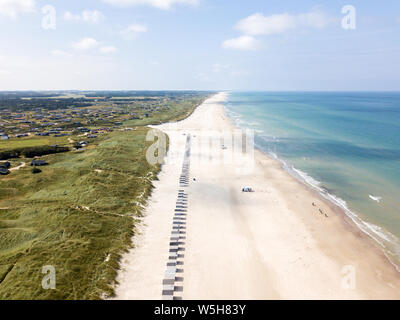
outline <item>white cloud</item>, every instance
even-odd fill
[[[170,9],[173,5],[178,4],[180,4],[195,5],[199,3],[199,0],[104,0],[102,1],[115,6],[126,7],[126,6],[143,5],[147,5],[152,6],[156,8],[166,10]]]
[[[73,47],[78,50],[88,50],[96,47],[99,45],[98,41],[92,38],[84,38],[79,41],[73,44]]]
[[[93,11],[85,10],[84,12],[83,10],[82,17],[83,21],[90,23],[97,23],[104,19],[104,15],[99,11],[95,10]]]
[[[98,52],[104,54],[109,54],[113,53],[117,51],[117,48],[113,46],[106,45],[99,42],[96,39],[92,38],[84,38],[72,44],[73,48],[80,51],[87,51],[93,49],[98,48]],[[54,50],[53,49],[52,54],[56,56],[69,56],[72,54],[69,54],[61,50]]]
[[[104,46],[100,48],[100,52],[103,53],[113,53],[117,51],[117,48],[113,46]]]
[[[323,28],[327,26],[336,21],[336,18],[333,17],[328,15],[323,12],[319,11],[314,11],[312,12],[306,13],[298,15],[297,18],[298,24],[301,26],[315,28]]]
[[[147,27],[145,25],[139,24],[132,24],[122,31],[121,30],[121,34],[125,35],[130,34],[143,33],[148,31]]]
[[[71,21],[79,21],[81,19],[80,15],[75,15],[70,12],[71,11],[66,11],[68,12],[65,12],[64,16],[64,20]]]
[[[287,13],[265,16],[263,14],[259,13],[254,14],[240,21],[235,27],[243,33],[243,34],[255,36],[256,35],[264,35],[281,34],[296,29],[309,27],[312,28],[323,28],[333,21],[332,18],[322,12],[316,11],[295,15],[291,15]]]
[[[82,21],[88,23],[95,24],[101,22],[106,17],[99,11],[95,10],[91,11],[89,10],[85,10],[80,14],[73,14],[69,11],[65,12],[64,17],[65,21]]]
[[[242,20],[237,24],[236,28],[245,34],[251,35],[272,34],[281,33],[286,31],[295,27],[295,23],[293,17],[288,14],[273,15],[266,17],[262,13],[257,13]]]
[[[245,35],[237,38],[227,40],[222,43],[222,47],[226,49],[230,49],[241,50],[245,51],[246,50],[253,50],[257,49],[258,45],[258,42],[254,37]]]
[[[265,16],[261,13],[256,13],[241,20],[237,23],[236,28],[243,34],[240,37],[224,41],[222,46],[229,49],[244,50],[253,50],[257,48],[258,42],[254,36],[281,34],[294,30],[308,28],[321,28],[325,27],[336,20],[320,11],[315,10],[310,12],[293,15],[287,13]]]
[[[17,17],[20,13],[26,13],[33,12],[35,9],[35,4],[36,6],[35,0],[0,0],[0,15],[7,16],[13,18]]]

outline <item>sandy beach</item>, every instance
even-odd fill
[[[200,141],[211,133],[225,135],[235,130],[221,103],[227,94],[221,93],[205,101],[188,119],[175,124],[166,124],[156,127],[170,136],[170,148],[146,210],[146,215],[139,227],[140,235],[133,237],[134,247],[123,259],[116,289],[117,299],[161,299],[169,252],[170,242],[178,191],[182,188],[179,184],[187,136],[191,137],[191,164],[189,174],[189,186],[184,189],[188,195],[184,250],[182,259],[180,291],[175,296],[184,299],[395,299],[400,298],[400,274],[373,241],[353,224],[339,208],[325,201],[315,192],[302,184],[283,170],[280,163],[257,150],[254,153],[254,166],[247,161],[229,163],[216,159],[232,151],[222,143],[215,146],[215,153],[206,150]],[[242,193],[243,186],[251,186],[255,192]],[[233,159],[241,158],[233,152]]]

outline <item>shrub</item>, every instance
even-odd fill
[[[60,153],[69,151],[69,147],[51,146],[41,146],[37,147],[32,147],[24,148],[21,150],[21,154],[27,158],[32,158],[37,156],[41,156],[51,154]]]
[[[1,151],[0,154],[0,160],[7,160],[13,158],[19,158],[20,154],[20,151],[16,149],[15,150],[11,150]]]
[[[34,167],[32,170],[32,174],[37,174],[42,172],[42,170],[38,168]]]
[[[39,146],[35,147],[28,147],[2,151],[0,153],[0,160],[6,160],[14,158],[18,158],[21,156],[23,156],[27,158],[33,158],[33,157],[46,155],[67,152],[70,150],[68,147],[56,146]]]

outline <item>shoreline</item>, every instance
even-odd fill
[[[364,222],[359,216],[346,207],[344,208],[334,201],[324,196],[319,189],[311,184],[297,172],[291,173],[286,161],[277,157],[275,158],[260,148],[256,145],[254,145],[255,150],[265,157],[266,157],[280,165],[281,169],[295,180],[301,187],[305,188],[311,192],[332,209],[336,213],[341,215],[343,220],[343,225],[347,227],[349,231],[364,239],[366,241],[382,254],[400,275],[400,265],[394,261],[386,251],[381,243],[359,225],[355,220],[357,218],[362,222]],[[233,119],[227,114],[227,110],[225,106],[222,106],[224,110],[224,115],[234,129],[240,129],[240,127],[236,126]],[[330,197],[337,198],[336,196],[329,193],[327,193]],[[294,167],[293,170],[297,170]],[[349,213],[345,212],[349,210]],[[352,217],[353,214],[356,217]]]
[[[319,199],[327,204],[334,211],[343,216],[344,223],[349,225],[350,231],[357,234],[361,231],[361,235],[365,237],[365,240],[371,243],[375,247],[383,253],[386,258],[393,266],[400,275],[400,260],[395,261],[395,257],[391,257],[390,253],[386,252],[384,243],[375,237],[381,237],[373,230],[367,231],[371,228],[366,227],[366,230],[360,225],[366,222],[347,207],[347,202],[333,194],[326,192],[326,196],[324,196],[324,192],[317,186],[315,186],[302,176],[301,173],[305,174],[313,180],[315,181],[313,177],[308,175],[308,173],[304,172],[299,173],[295,167],[290,168],[285,160],[278,158],[275,154],[275,157],[264,151],[256,145],[253,147],[264,156],[269,158],[270,160],[275,161],[280,165],[283,171],[284,171],[294,179],[303,187],[316,195]],[[223,105],[225,116],[234,128],[239,129],[241,128],[235,125],[234,120],[227,114],[227,108]],[[390,233],[389,233],[389,236],[396,237]],[[381,228],[377,225],[372,225],[378,228]],[[340,200],[345,203],[341,205]]]
[[[320,191],[316,189],[310,184],[300,176],[299,178],[292,175],[289,171],[284,168],[284,165],[279,158],[279,160],[272,157],[267,153],[256,147],[258,151],[262,153],[266,157],[274,161],[278,162],[281,166],[281,168],[304,188],[311,192],[323,202],[331,208],[331,210],[342,216],[343,224],[349,228],[349,232],[352,232],[364,238],[371,245],[372,245],[384,255],[390,264],[392,264],[400,276],[400,265],[393,261],[377,239],[361,228],[353,219],[349,214],[347,214],[345,209],[338,204],[331,200],[323,196]],[[346,209],[349,211],[351,211],[350,209]],[[353,212],[350,213],[355,215]],[[362,219],[357,216],[360,220]],[[328,195],[335,196],[330,194]]]
[[[324,199],[314,190],[292,176],[281,167],[281,163],[257,149],[254,155],[255,162],[254,171],[250,174],[238,174],[235,166],[210,163],[193,164],[190,173],[190,179],[195,178],[188,189],[189,202],[187,224],[187,234],[184,263],[184,282],[181,294],[182,299],[245,299],[398,299],[400,295],[400,276],[379,247],[356,226],[340,208]],[[180,160],[183,155],[183,144],[182,133],[196,135],[195,141],[200,139],[201,130],[234,130],[234,124],[226,114],[222,103],[224,94],[218,94],[198,107],[190,117],[175,124],[165,124],[157,127],[170,136],[170,148],[167,158],[173,159],[163,166],[142,222],[143,232],[132,240],[135,246],[123,259],[122,268],[118,276],[117,299],[161,299],[162,281],[168,256],[168,246],[178,183]],[[342,273],[346,266],[354,267],[356,276],[355,287],[350,289],[343,286],[346,275]],[[243,194],[240,189],[246,184],[255,188],[255,193]],[[201,155],[203,151],[196,144],[192,147],[193,157]],[[328,217],[322,216],[317,209],[321,209]],[[318,207],[312,206],[313,201]]]

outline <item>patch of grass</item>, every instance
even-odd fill
[[[15,149],[0,151],[0,160],[8,160],[12,158],[18,158],[21,156],[23,156],[27,158],[31,158],[38,157],[46,155],[70,151],[71,150],[67,147],[55,146],[37,146],[33,147],[27,147],[23,148]]]
[[[30,167],[26,167],[8,176],[0,177],[0,299],[99,299],[106,295],[112,295],[121,255],[130,247],[136,220],[142,216],[142,208],[152,189],[152,183],[161,167],[149,165],[144,157],[149,144],[145,139],[148,129],[144,127],[139,127],[134,131],[114,132],[96,140],[93,147],[82,153],[71,152],[46,156],[46,160],[50,165],[42,168],[41,174],[32,174]],[[54,266],[56,271],[56,290],[44,290],[41,285],[43,277],[42,268],[48,265]]]
[[[47,145],[68,145],[68,137],[64,136],[65,137],[40,137],[32,136],[34,137],[16,138],[11,138],[10,140],[0,141],[0,150],[21,148],[32,147]]]
[[[129,126],[135,126],[154,125],[163,123],[168,122],[174,122],[182,120],[190,116],[194,111],[207,97],[207,95],[201,96],[183,100],[181,102],[170,105],[168,110],[164,110],[150,114],[148,118],[143,118],[144,111],[141,115],[142,119],[130,120],[124,122],[124,125]]]

